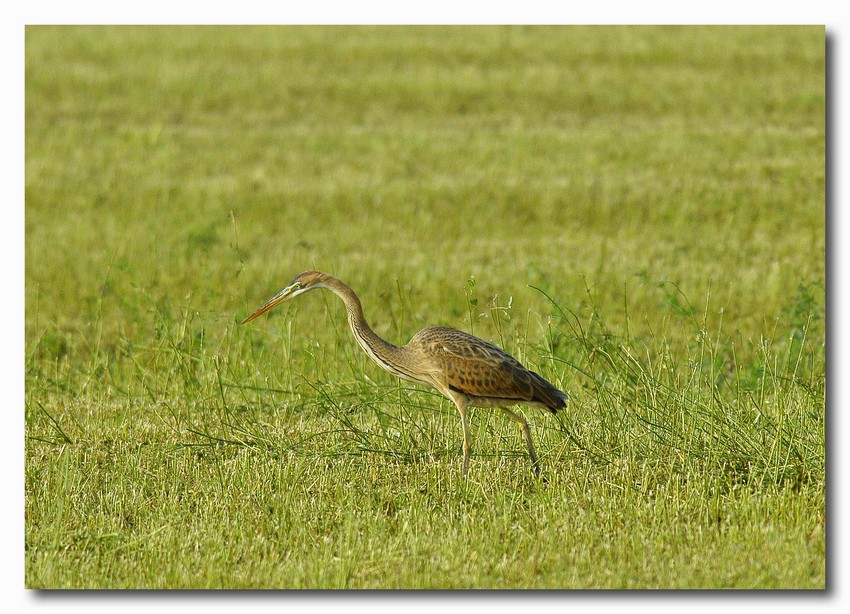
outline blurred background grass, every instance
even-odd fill
[[[303,269],[314,268],[336,273],[362,293],[373,289],[394,294],[397,280],[413,293],[412,331],[425,322],[457,322],[467,278],[475,274],[485,295],[521,296],[525,307],[537,299],[525,284],[548,284],[558,299],[576,304],[588,283],[602,302],[620,305],[627,290],[639,320],[657,314],[659,282],[674,281],[685,295],[701,302],[710,283],[744,337],[756,336],[805,284],[824,280],[824,83],[823,28],[528,27],[424,28],[179,27],[65,28],[36,27],[27,29],[26,132],[26,264],[27,338],[30,342],[50,323],[63,331],[83,331],[101,310],[105,336],[138,336],[132,327],[136,285],[158,300],[180,303],[190,294],[194,306],[228,318],[260,301]],[[374,320],[391,305],[367,304]]]

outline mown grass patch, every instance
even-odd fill
[[[26,39],[26,584],[32,588],[823,588],[825,584],[824,35],[823,28],[141,28],[30,27]],[[497,343],[572,395],[568,410],[553,417],[527,411],[547,482],[534,479],[516,427],[493,410],[472,411],[473,454],[468,481],[460,478],[461,430],[454,408],[437,394],[391,379],[358,350],[335,296],[310,295],[245,328],[241,319],[305,268],[327,270],[354,287],[376,332],[400,344],[427,323],[456,326]]]

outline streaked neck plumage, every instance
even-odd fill
[[[415,378],[406,367],[407,359],[403,348],[395,345],[383,339],[373,331],[364,317],[361,302],[352,289],[343,282],[329,275],[325,275],[321,286],[332,291],[343,301],[347,312],[348,320],[351,330],[357,342],[370,358],[385,370],[399,377],[413,381],[422,382],[420,378]]]

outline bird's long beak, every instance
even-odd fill
[[[258,309],[242,321],[242,325],[256,318],[291,297],[292,293],[296,286],[293,284],[285,288],[271,299],[264,305]]]

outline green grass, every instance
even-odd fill
[[[695,28],[263,28],[28,27],[26,35],[26,344],[25,581],[38,588],[825,588],[824,29],[815,27]],[[547,482],[534,479],[516,426],[493,410],[472,411],[473,454],[468,480],[461,479],[461,428],[453,405],[435,393],[396,380],[368,361],[351,338],[341,305],[330,293],[306,296],[245,327],[238,322],[306,268],[332,272],[354,287],[376,332],[400,344],[427,323],[455,326],[496,342],[572,395],[568,409],[555,417],[527,411]]]

